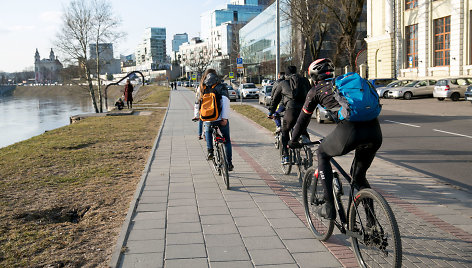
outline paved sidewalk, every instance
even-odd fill
[[[295,177],[281,175],[278,156],[272,145],[273,137],[269,132],[233,112],[230,122],[235,170],[230,173],[231,190],[226,190],[222,179],[214,173],[210,163],[205,160],[206,146],[204,142],[197,139],[197,123],[191,123],[194,93],[180,87],[178,91],[171,91],[171,99],[168,112],[149,172],[144,179],[135,211],[131,210],[129,226],[124,226],[111,266],[124,267],[356,267],[357,263],[345,237],[336,233],[326,244],[317,241],[303,222],[304,216],[301,202],[301,190]],[[374,187],[387,197],[399,222],[403,245],[403,263],[405,267],[472,267],[472,220],[471,195],[439,183],[433,178],[376,159],[369,173],[369,180]],[[343,166],[348,167],[353,156],[345,156],[338,159]]]

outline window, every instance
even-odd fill
[[[416,25],[407,26],[405,31],[406,33],[406,60],[408,64],[407,68],[414,68],[418,67],[418,24],[414,24]]]
[[[405,0],[405,10],[412,9],[412,8],[416,8],[418,5],[418,4],[417,0]]]
[[[434,66],[450,66],[450,16],[445,17],[434,20]]]

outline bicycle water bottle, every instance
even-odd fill
[[[335,194],[339,197],[343,195],[343,190],[341,182],[340,182],[338,173],[335,171],[333,171],[333,185]]]

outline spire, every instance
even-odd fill
[[[52,47],[50,53],[49,58],[52,62],[53,61],[55,60],[55,56]]]
[[[35,62],[38,61],[40,61],[40,56],[37,48],[36,47],[35,57],[34,55],[35,61]]]

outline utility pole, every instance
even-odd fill
[[[279,8],[280,0],[276,0],[276,72],[275,77],[277,80],[279,71],[280,63],[280,15]]]

